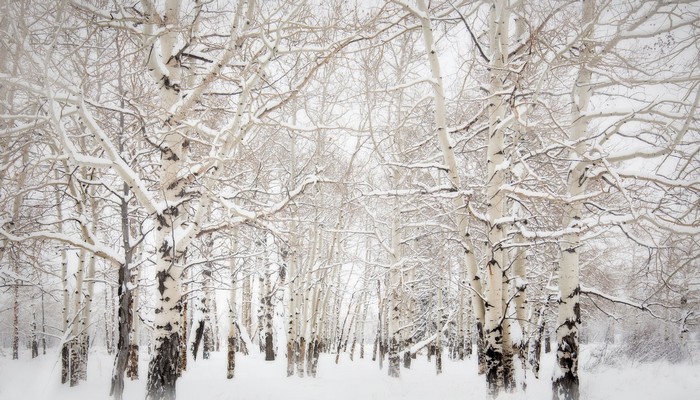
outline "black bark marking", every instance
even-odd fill
[[[165,279],[166,281],[168,275],[166,271],[158,271],[156,274],[157,279],[158,283],[158,290],[161,296],[163,295],[166,288],[165,285]]]
[[[180,358],[179,356],[180,338],[178,332],[173,332],[168,336],[158,339],[157,341],[155,354],[149,364],[147,388],[147,400],[175,400],[176,381],[178,377],[178,371]]]
[[[172,247],[167,240],[164,240],[160,248],[159,247],[159,251],[164,257],[170,254]]]

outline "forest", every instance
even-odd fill
[[[401,379],[418,357],[428,357],[438,375],[447,361],[472,360],[490,398],[527,391],[524,374],[548,382],[553,400],[581,399],[580,358],[583,348],[597,349],[598,363],[698,360],[700,343],[700,1],[634,0],[63,0],[50,1],[0,0],[0,359],[53,357],[65,390],[86,383],[88,367],[103,349],[110,356],[110,384],[102,394],[121,400],[132,380],[144,380],[146,400],[172,400],[192,365],[223,352],[220,380],[237,380],[248,358],[285,363],[286,376],[313,378],[324,369],[369,358],[390,377]],[[545,376],[540,374],[541,355],[551,352],[554,365]]]

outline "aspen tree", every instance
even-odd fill
[[[559,277],[559,300],[556,331],[557,351],[557,368],[552,380],[553,399],[562,400],[577,400],[579,396],[578,358],[579,352],[579,326],[581,322],[579,276],[580,272],[579,257],[581,233],[570,233],[563,236],[560,242]],[[584,32],[581,38],[579,68],[572,95],[573,99],[571,114],[573,123],[569,133],[569,139],[576,144],[572,150],[572,160],[578,160],[584,153],[588,145],[583,139],[588,136],[588,120],[582,117],[588,110],[591,97],[591,71],[585,66],[593,53],[593,44],[589,39],[591,35],[595,13],[595,0],[585,0],[582,4],[581,22]],[[587,166],[585,162],[572,161],[567,176],[567,195],[575,199],[585,192]],[[562,219],[562,226],[575,229],[580,227],[579,222],[582,218],[582,202],[574,200],[565,205],[564,215]]]
[[[447,177],[453,189],[459,192],[463,189],[462,181],[458,171],[453,139],[447,129],[447,110],[441,66],[433,36],[433,29],[428,8],[424,0],[417,0],[417,11],[416,16],[420,19],[423,40],[430,67],[431,75],[434,81],[433,85],[433,91],[435,123],[436,134],[444,162],[447,167]],[[460,240],[465,252],[465,266],[468,283],[471,289],[471,301],[478,338],[484,337],[485,327],[485,303],[481,296],[482,292],[482,286],[471,236],[467,211],[467,202],[462,194],[453,197],[452,201],[454,208],[457,230]],[[477,349],[480,353],[485,347],[478,339],[477,344]]]
[[[230,276],[229,301],[228,327],[227,346],[227,379],[232,379],[235,374],[235,368],[236,352],[238,348],[239,335],[238,334],[239,328],[237,320],[237,290],[238,282],[237,278],[239,270],[236,260],[238,253],[238,244],[239,236],[237,228],[230,234],[231,248],[231,253],[229,261]]]

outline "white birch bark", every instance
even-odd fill
[[[557,349],[557,363],[552,381],[553,398],[560,400],[577,400],[579,396],[579,386],[578,365],[579,343],[578,328],[581,321],[579,298],[580,294],[579,279],[580,267],[579,263],[580,233],[570,233],[564,235],[560,241],[559,278],[559,300],[556,331]],[[571,114],[572,125],[569,134],[570,141],[575,144],[571,154],[571,160],[581,160],[587,148],[587,143],[583,140],[588,134],[588,119],[581,117],[588,111],[591,95],[591,73],[587,66],[587,61],[591,56],[594,45],[590,41],[595,10],[595,0],[583,1],[581,23],[584,30],[580,47],[579,69],[572,95],[573,99]],[[571,198],[576,198],[585,192],[587,179],[586,175],[586,163],[582,161],[574,161],[570,164],[567,180],[567,195]],[[569,201],[565,206],[562,227],[577,229],[582,216],[582,201]]]
[[[84,327],[80,335],[81,357],[81,362],[79,366],[79,376],[80,380],[87,380],[87,368],[89,353],[89,341],[90,343],[89,330],[91,327],[92,305],[94,294],[94,289],[96,262],[96,257],[94,253],[90,253],[88,263],[87,261],[86,290],[84,294],[81,319]],[[91,195],[89,199],[91,213],[93,220],[90,228],[86,227],[84,229],[90,229],[90,235],[86,235],[86,241],[94,245],[93,239],[97,236],[98,210],[98,206],[95,197]]]
[[[78,385],[80,379],[79,372],[79,366],[81,362],[81,353],[79,337],[85,328],[81,310],[83,298],[83,285],[85,273],[86,255],[87,252],[84,249],[79,252],[77,263],[77,270],[75,274],[75,285],[72,298],[73,302],[72,307],[72,312],[73,318],[70,325],[70,336],[68,341],[69,353],[69,383],[71,387]]]
[[[20,282],[16,281],[13,287],[13,304],[12,355],[12,359],[15,360],[19,358],[19,286]],[[29,148],[25,145],[22,149],[21,161],[22,165],[17,178],[17,189],[23,189],[26,179],[27,170],[28,160]],[[13,224],[19,223],[20,217],[20,210],[23,200],[23,196],[18,194],[13,198],[11,214]],[[15,277],[19,277],[18,261],[8,252],[9,262],[12,266]],[[0,251],[0,263],[3,259],[5,246],[3,245]]]
[[[12,343],[12,360],[19,360],[19,285],[20,284],[16,283],[13,288],[13,302]],[[14,273],[17,274],[18,271],[15,269]]]
[[[241,318],[242,324],[249,336],[252,332],[252,272],[248,269],[244,274],[242,281],[242,295],[241,314]]]
[[[509,13],[507,0],[495,0],[490,8],[488,24],[489,28],[488,34],[490,46],[489,79],[489,127],[488,132],[486,189],[487,203],[486,217],[488,221],[486,280],[485,335],[486,376],[490,394],[496,397],[504,387],[504,333],[503,320],[505,315],[504,302],[504,273],[506,258],[503,246],[505,239],[505,226],[498,221],[504,217],[506,198],[501,188],[505,181],[506,160],[504,156],[504,144],[505,114],[507,105],[503,93],[508,53],[508,35]]]
[[[433,79],[433,95],[435,107],[435,118],[436,132],[443,159],[448,169],[447,173],[449,181],[455,191],[459,191],[463,189],[453,146],[454,142],[447,130],[447,112],[441,68],[433,36],[433,30],[427,6],[424,0],[417,0],[418,9],[421,13],[418,17],[420,18],[424,44],[430,65],[431,75]],[[457,229],[459,237],[465,252],[465,261],[468,283],[471,289],[471,303],[479,339],[481,338],[485,323],[485,305],[481,295],[483,291],[478,272],[478,266],[470,233],[467,202],[464,196],[458,195],[452,200],[455,211]],[[477,343],[479,353],[483,350],[480,339]]]
[[[31,358],[35,358],[38,357],[38,351],[37,328],[37,318],[35,306],[33,303],[30,306],[30,310],[32,317],[32,321],[30,325],[30,338]]]
[[[216,331],[214,326],[215,320],[213,313],[215,298],[213,291],[212,266],[210,262],[205,263],[205,270],[203,271],[204,277],[204,321],[203,343],[202,356],[203,359],[209,359],[211,351],[214,351],[216,339],[214,337]],[[211,241],[209,246],[213,246],[213,241]]]
[[[269,256],[266,256],[263,272],[264,275],[263,286],[261,290],[264,294],[262,298],[262,302],[261,306],[263,311],[263,334],[265,358],[266,361],[275,361],[275,355],[274,330],[273,322],[274,310],[274,301],[273,303],[274,294],[272,290],[272,277],[273,271]],[[266,254],[272,243],[268,239],[266,247]]]
[[[535,329],[529,344],[528,355],[528,363],[530,364],[533,374],[537,378],[539,378],[540,361],[542,348],[541,347],[545,326],[545,322],[544,313],[546,308],[546,304],[543,304],[539,310]]]
[[[309,305],[310,318],[309,329],[309,339],[307,353],[307,373],[313,377],[316,377],[318,358],[320,352],[322,328],[322,320],[323,312],[321,308],[323,304],[324,297],[324,291],[326,284],[327,269],[323,268],[319,271],[313,271],[314,268],[307,270],[307,279],[312,280],[316,279],[318,283],[314,285],[309,286],[307,294],[311,291]],[[309,259],[316,261],[316,266],[320,267],[322,264],[322,255],[320,247],[322,242],[321,231],[318,224],[315,224],[314,234],[315,244],[312,248],[313,252]],[[334,245],[335,241],[331,241],[331,249]]]
[[[230,235],[231,241],[231,257],[229,261],[230,275],[228,326],[229,329],[227,339],[227,379],[232,379],[235,375],[235,369],[236,353],[239,339],[238,334],[239,329],[237,319],[237,288],[238,284],[237,280],[238,270],[236,259],[238,251],[238,231],[236,230]]]
[[[389,304],[388,309],[389,313],[386,317],[388,321],[388,375],[391,377],[400,377],[400,356],[399,352],[401,343],[401,312],[402,304],[401,293],[402,274],[400,262],[402,256],[400,247],[401,233],[399,225],[400,213],[400,203],[398,199],[395,199],[391,227],[391,251],[389,259],[390,265],[389,267],[387,293]]]
[[[69,325],[69,314],[70,294],[68,281],[69,277],[68,272],[68,252],[64,247],[61,251],[61,271],[62,293],[62,332],[64,337],[67,337]],[[61,384],[68,382],[69,370],[69,349],[65,340],[61,345]],[[55,192],[58,226],[59,231],[63,231],[63,206],[60,199],[60,195],[58,191]],[[58,170],[55,170],[54,176],[58,182]]]
[[[126,376],[133,380],[137,380],[139,376],[139,353],[140,343],[141,321],[139,310],[140,308],[140,301],[139,296],[141,295],[140,282],[140,268],[136,268],[135,271],[130,273],[130,285],[134,288],[131,292],[131,299],[130,310],[131,328],[129,334],[129,348],[127,365],[126,370]],[[141,257],[140,252],[137,252],[136,263],[140,263]]]
[[[439,271],[440,276],[435,280],[438,282],[437,289],[436,331],[435,347],[436,355],[435,366],[437,375],[442,374],[443,370],[443,361],[442,363],[443,347],[442,339],[443,335],[444,315],[443,292],[444,284],[442,275],[443,271]]]
[[[514,342],[514,346],[517,352],[523,371],[526,373],[528,355],[528,346],[529,328],[527,291],[526,293],[527,285],[526,268],[527,252],[522,235],[516,233],[514,239],[516,246],[512,262],[513,273],[515,282],[513,286],[514,290],[514,304],[516,321],[511,328],[520,331],[514,336],[521,338],[519,342]],[[525,385],[524,380],[521,384]]]

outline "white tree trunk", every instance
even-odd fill
[[[506,121],[505,116],[507,104],[503,93],[508,53],[508,35],[509,13],[507,0],[495,0],[490,9],[488,22],[490,50],[489,74],[489,138],[487,146],[487,182],[486,186],[488,231],[487,240],[488,252],[485,278],[486,288],[485,327],[484,333],[485,337],[486,374],[490,395],[497,396],[504,386],[504,332],[503,319],[505,315],[504,302],[504,270],[506,266],[506,255],[503,246],[506,239],[504,224],[498,222],[503,218],[506,207],[506,198],[501,188],[505,181],[506,160],[504,156],[504,133]]]
[[[77,263],[78,264],[77,271],[75,275],[75,286],[72,297],[73,301],[72,310],[73,319],[71,325],[71,334],[68,342],[69,352],[69,382],[70,386],[75,386],[79,383],[80,377],[79,369],[82,355],[79,338],[85,328],[81,310],[83,298],[83,284],[85,272],[86,256],[87,252],[83,250],[79,252]]]
[[[274,293],[272,290],[271,276],[273,273],[272,265],[270,262],[269,257],[266,257],[263,271],[264,277],[262,290],[263,294],[261,307],[263,311],[263,333],[265,356],[265,361],[275,361],[275,356],[274,329],[273,323],[274,309]]]
[[[444,87],[440,64],[433,36],[433,30],[427,6],[424,0],[417,0],[417,5],[422,14],[418,16],[421,22],[424,43],[430,66],[433,82],[435,109],[435,120],[437,137],[444,161],[448,169],[447,174],[452,187],[458,191],[463,189],[454,150],[454,142],[447,130],[447,112],[445,100]],[[464,196],[456,195],[452,201],[455,208],[457,230],[464,250],[468,284],[471,286],[471,298],[472,310],[476,324],[478,338],[477,343],[477,351],[481,354],[484,348],[481,340],[485,323],[485,305],[480,294],[483,294],[481,280],[478,273],[478,266],[470,233],[467,204]],[[485,365],[480,357],[480,369]]]
[[[236,230],[231,235],[231,257],[229,261],[230,273],[230,277],[228,325],[229,329],[227,340],[227,379],[232,379],[235,374],[235,365],[236,353],[239,339],[238,334],[239,327],[237,321],[237,278],[238,272],[236,260],[238,249],[237,241],[239,240]]]
[[[387,319],[388,319],[388,375],[392,377],[400,377],[400,356],[399,352],[402,341],[401,338],[401,310],[403,306],[401,295],[402,290],[401,252],[400,244],[401,240],[401,232],[399,227],[400,213],[400,203],[397,198],[394,205],[391,229],[391,253],[389,259],[390,262],[387,292],[389,303]]]
[[[553,398],[560,400],[577,400],[579,396],[579,382],[578,369],[580,309],[579,298],[580,293],[579,280],[580,267],[579,263],[580,233],[571,233],[563,236],[560,242],[559,279],[559,299],[556,334],[557,346],[557,364],[552,382]],[[587,180],[586,174],[587,164],[581,159],[586,150],[587,145],[583,139],[588,135],[587,119],[582,117],[588,110],[591,94],[591,71],[586,67],[593,50],[593,45],[590,41],[595,10],[595,0],[583,1],[581,24],[584,28],[580,50],[579,71],[572,94],[573,102],[571,113],[572,125],[569,136],[571,142],[576,143],[571,155],[572,162],[569,170],[567,184],[567,196],[574,199],[584,193]],[[580,227],[582,204],[580,200],[573,200],[566,204],[561,225],[565,228],[576,229]]]
[[[140,269],[138,269],[130,274],[130,283],[134,289],[131,292],[131,301],[130,310],[131,328],[129,334],[129,347],[126,376],[133,380],[137,380],[139,376],[139,372],[138,363],[139,365],[140,331],[141,324],[139,311],[140,303],[139,299],[140,293]],[[137,264],[141,258],[139,251],[136,260]]]
[[[189,141],[184,133],[177,116],[171,114],[174,105],[180,100],[181,84],[181,66],[176,47],[179,33],[181,3],[176,0],[166,0],[163,18],[150,2],[143,2],[148,20],[144,27],[144,39],[152,48],[148,58],[152,76],[159,88],[160,105],[168,114],[163,123],[159,147],[161,154],[158,191],[162,197],[161,204],[150,204],[154,209],[155,244],[156,294],[153,338],[154,348],[149,364],[146,399],[151,400],[174,400],[179,367],[181,340],[180,333],[182,321],[182,285],[181,281],[182,261],[187,246],[193,235],[185,236],[187,213],[183,205],[186,195],[186,183],[184,171],[188,159]],[[159,36],[154,35],[158,19],[164,21],[166,30]],[[150,42],[152,37],[158,38],[154,43]]]

